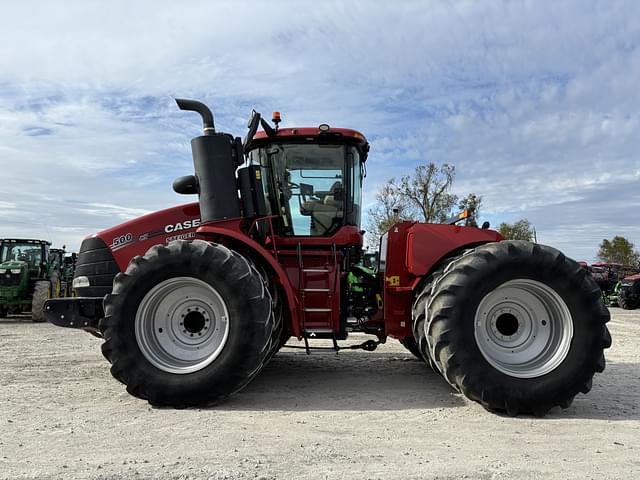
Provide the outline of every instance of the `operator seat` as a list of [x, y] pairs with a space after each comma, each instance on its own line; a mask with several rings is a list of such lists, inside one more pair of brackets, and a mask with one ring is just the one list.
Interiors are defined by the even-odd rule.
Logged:
[[315, 200], [307, 200], [302, 204], [301, 211], [304, 215], [310, 215], [312, 219], [311, 224], [311, 235], [319, 236], [325, 234], [327, 230], [331, 227], [335, 218], [342, 218], [343, 214], [342, 187], [342, 183], [338, 181], [333, 184], [329, 190], [329, 194], [325, 195], [323, 199]]

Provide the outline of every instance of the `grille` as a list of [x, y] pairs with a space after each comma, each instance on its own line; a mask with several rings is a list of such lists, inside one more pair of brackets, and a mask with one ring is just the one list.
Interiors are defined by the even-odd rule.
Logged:
[[4, 273], [0, 273], [0, 286], [15, 286], [19, 285], [21, 277], [20, 273], [17, 274], [7, 273], [2, 272]]
[[102, 297], [112, 291], [113, 277], [120, 272], [119, 268], [113, 257], [111, 251], [102, 239], [98, 238], [88, 238], [83, 241], [78, 255], [74, 277], [83, 276], [89, 277], [90, 287], [81, 287], [75, 289], [76, 295], [82, 297]]

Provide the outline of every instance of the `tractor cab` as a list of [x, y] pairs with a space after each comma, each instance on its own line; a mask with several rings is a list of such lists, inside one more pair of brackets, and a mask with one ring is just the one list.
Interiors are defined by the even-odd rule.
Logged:
[[318, 237], [334, 235], [339, 228], [345, 225], [359, 226], [361, 214], [362, 183], [368, 146], [364, 137], [356, 131], [344, 129], [331, 129], [327, 124], [316, 128], [269, 130], [257, 133], [251, 140], [247, 158], [247, 168], [259, 168], [267, 215], [277, 215], [280, 219], [277, 228], [279, 234], [285, 236], [309, 236]]
[[28, 272], [28, 277], [34, 279], [42, 277], [47, 267], [49, 256], [49, 247], [50, 243], [42, 240], [20, 239], [4, 239], [0, 241], [0, 271], [4, 271], [5, 277], [9, 274], [16, 277], [21, 274], [19, 270], [24, 269]]
[[52, 248], [50, 251], [50, 263], [59, 269], [63, 268], [65, 256], [66, 253], [64, 249]]

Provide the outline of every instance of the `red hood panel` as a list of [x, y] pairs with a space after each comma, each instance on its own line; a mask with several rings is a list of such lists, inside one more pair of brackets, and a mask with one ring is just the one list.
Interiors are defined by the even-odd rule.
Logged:
[[125, 271], [130, 260], [137, 255], [142, 255], [155, 244], [164, 244], [177, 239], [189, 239], [195, 237], [195, 232], [200, 224], [200, 218], [199, 203], [181, 205], [154, 212], [101, 231], [94, 235], [102, 239], [110, 248], [121, 271]]

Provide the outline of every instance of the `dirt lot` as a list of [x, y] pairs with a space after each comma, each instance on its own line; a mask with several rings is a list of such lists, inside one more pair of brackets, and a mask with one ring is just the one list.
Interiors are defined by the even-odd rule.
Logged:
[[0, 320], [0, 478], [160, 478], [175, 479], [208, 478], [218, 479], [361, 478], [640, 478], [640, 311], [633, 313], [614, 308], [610, 326], [614, 343], [608, 353], [606, 373], [596, 376], [591, 394], [578, 396], [570, 410], [553, 410], [545, 419], [511, 418], [492, 414], [456, 395], [434, 374], [393, 341], [372, 353], [357, 352], [312, 356], [290, 349], [282, 351], [249, 387], [223, 406], [213, 409], [174, 410], [150, 408], [149, 404], [131, 397], [108, 373], [108, 365], [99, 352], [100, 341], [84, 333], [61, 329], [47, 324], [33, 324], [26, 318]]

